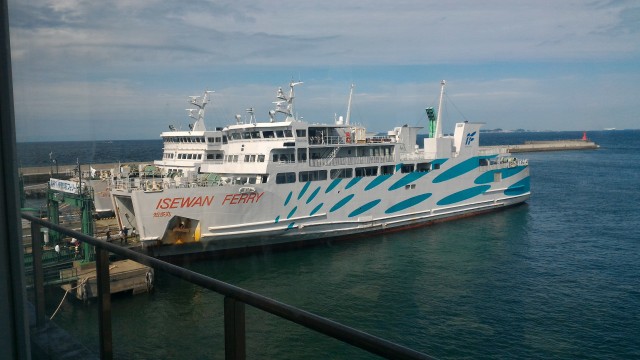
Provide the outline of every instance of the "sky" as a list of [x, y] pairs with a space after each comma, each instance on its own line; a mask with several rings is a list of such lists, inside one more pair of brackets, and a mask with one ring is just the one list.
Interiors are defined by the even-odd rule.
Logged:
[[441, 80], [446, 80], [443, 110], [444, 132], [451, 132], [456, 121], [485, 122], [484, 129], [588, 130], [640, 128], [640, 3], [636, 0], [455, 0], [449, 1], [413, 0], [233, 1], [86, 0], [9, 0], [11, 47], [17, 141], [155, 139], [171, 125], [187, 130], [188, 96], [214, 90], [206, 112], [207, 127], [230, 125], [251, 106], [259, 120], [267, 121], [278, 87], [286, 88], [291, 81], [305, 82], [296, 88], [296, 113], [310, 123], [329, 123], [346, 112], [350, 85], [355, 85], [351, 119], [375, 133], [406, 124], [427, 127], [425, 107], [437, 107]]

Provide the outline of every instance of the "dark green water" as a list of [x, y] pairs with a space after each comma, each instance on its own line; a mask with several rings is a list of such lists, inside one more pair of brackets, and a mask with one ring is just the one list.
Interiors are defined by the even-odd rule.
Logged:
[[[503, 211], [405, 232], [282, 252], [271, 252], [231, 259], [204, 261], [190, 264], [189, 268], [443, 359], [477, 358], [492, 359], [534, 358], [593, 359], [621, 359], [640, 358], [640, 190], [640, 131], [591, 132], [590, 136], [603, 147], [599, 150], [527, 154], [531, 167], [532, 197], [527, 204]], [[113, 324], [116, 359], [184, 359], [223, 358], [222, 297], [162, 274], [157, 274], [156, 289], [152, 294], [116, 296], [113, 300]], [[254, 309], [247, 308], [247, 351], [251, 359], [367, 359], [373, 356]], [[98, 348], [97, 305], [67, 300], [55, 321], [91, 348]], [[49, 308], [55, 308], [63, 292], [49, 292]]]

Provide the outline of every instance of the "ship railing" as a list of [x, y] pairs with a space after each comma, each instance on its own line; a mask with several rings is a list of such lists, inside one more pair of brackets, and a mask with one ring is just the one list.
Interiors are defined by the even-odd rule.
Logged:
[[347, 143], [345, 137], [339, 136], [335, 135], [337, 136], [310, 136], [308, 139], [309, 144], [312, 145], [338, 145]]
[[326, 318], [267, 297], [141, 253], [96, 238], [27, 214], [22, 212], [22, 218], [31, 222], [31, 230], [33, 254], [33, 272], [36, 326], [42, 329], [46, 328], [45, 313], [45, 299], [43, 265], [43, 235], [41, 231], [43, 227], [50, 229], [95, 247], [95, 252], [97, 283], [99, 343], [100, 359], [113, 359], [113, 348], [109, 262], [109, 253], [143, 264], [224, 296], [224, 347], [226, 359], [246, 359], [245, 304], [250, 306], [369, 352], [388, 359], [432, 359], [432, 357], [406, 347], [347, 326]]
[[490, 161], [485, 165], [478, 167], [482, 171], [489, 171], [502, 169], [507, 168], [511, 168], [521, 166], [528, 166], [528, 159], [519, 159], [511, 157], [504, 157], [497, 161]]
[[332, 158], [310, 159], [308, 164], [312, 167], [334, 166], [351, 165], [374, 164], [393, 162], [394, 161], [393, 156], [387, 155], [389, 156], [374, 156], [352, 157], [336, 157]]

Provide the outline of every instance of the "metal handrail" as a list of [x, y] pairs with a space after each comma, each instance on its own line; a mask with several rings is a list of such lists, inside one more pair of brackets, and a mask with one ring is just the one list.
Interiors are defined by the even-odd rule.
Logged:
[[[225, 352], [227, 359], [245, 359], [244, 303], [256, 308], [377, 355], [391, 359], [433, 359], [432, 357], [392, 342], [355, 329], [264, 296], [141, 253], [109, 243], [22, 212], [22, 218], [31, 222], [31, 230], [35, 248], [41, 240], [40, 226], [46, 227], [96, 247], [96, 268], [97, 272], [101, 346], [101, 358], [108, 359], [112, 358], [111, 339], [111, 322], [109, 293], [108, 258], [109, 252], [168, 273], [191, 283], [216, 292], [225, 296], [224, 302]], [[44, 316], [44, 303], [35, 306], [42, 314], [35, 317]], [[34, 261], [34, 277], [42, 272], [37, 270], [37, 261]], [[38, 300], [38, 289], [36, 289], [36, 302], [44, 300]], [[34, 253], [34, 260], [38, 254]]]

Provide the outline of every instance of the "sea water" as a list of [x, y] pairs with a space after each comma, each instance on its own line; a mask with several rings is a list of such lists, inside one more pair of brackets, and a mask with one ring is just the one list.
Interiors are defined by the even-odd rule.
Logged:
[[[309, 248], [258, 253], [236, 258], [199, 261], [185, 265], [193, 270], [267, 296], [442, 359], [511, 359], [515, 358], [620, 359], [640, 358], [640, 147], [640, 131], [605, 131], [588, 133], [602, 148], [594, 150], [517, 154], [530, 160], [532, 198], [525, 204], [502, 211], [401, 232], [351, 241], [333, 242]], [[222, 296], [157, 272], [155, 288], [151, 294], [114, 296], [112, 302], [114, 357], [131, 359], [224, 358]], [[246, 322], [248, 359], [368, 359], [374, 356], [247, 306]], [[93, 350], [98, 348], [97, 304], [66, 300], [54, 321]], [[483, 134], [481, 145], [517, 143], [528, 140], [579, 138], [583, 133], [541, 133]], [[49, 290], [47, 307], [52, 313], [62, 297], [62, 291]]]

